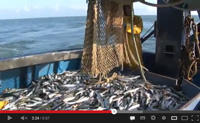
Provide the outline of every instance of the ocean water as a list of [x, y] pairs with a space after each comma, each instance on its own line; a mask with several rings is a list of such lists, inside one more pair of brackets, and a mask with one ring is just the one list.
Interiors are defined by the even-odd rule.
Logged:
[[[57, 18], [45, 18], [27, 19], [5, 20], [0, 20], [0, 59], [2, 59], [23, 56], [33, 54], [46, 53], [46, 52], [66, 50], [82, 48], [84, 40], [85, 24], [86, 17], [61, 17]], [[156, 16], [142, 16], [143, 20], [144, 28], [143, 32], [141, 36], [150, 28], [156, 19]], [[143, 50], [151, 52], [155, 52], [155, 39], [156, 38], [152, 37], [143, 44]]]

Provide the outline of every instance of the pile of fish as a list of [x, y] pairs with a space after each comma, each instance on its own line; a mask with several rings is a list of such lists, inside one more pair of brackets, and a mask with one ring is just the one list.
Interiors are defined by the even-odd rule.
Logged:
[[113, 109], [131, 111], [140, 110], [151, 111], [162, 110], [164, 111], [175, 110], [188, 101], [182, 92], [177, 92], [172, 88], [165, 86], [148, 84], [144, 83], [140, 76], [126, 75], [117, 78], [104, 83], [99, 83], [97, 79], [82, 75], [77, 71], [67, 71], [66, 73], [48, 76], [43, 77], [36, 81], [33, 81], [31, 86], [25, 89], [6, 89], [0, 97], [0, 101], [6, 101], [10, 102], [1, 110], [106, 110]]

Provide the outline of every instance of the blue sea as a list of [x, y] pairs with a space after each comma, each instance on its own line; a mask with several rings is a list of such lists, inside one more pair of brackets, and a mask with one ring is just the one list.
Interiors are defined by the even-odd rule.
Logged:
[[[58, 17], [56, 18], [46, 18], [24, 19], [16, 19], [4, 20], [0, 20], [0, 59], [10, 58], [34, 54], [44, 53], [53, 51], [57, 51], [75, 49], [82, 48], [84, 40], [85, 30], [86, 17]], [[143, 32], [141, 36], [150, 28], [156, 19], [156, 16], [142, 16], [144, 28]], [[144, 50], [151, 52], [155, 52], [155, 39], [156, 38], [152, 37], [142, 45]]]

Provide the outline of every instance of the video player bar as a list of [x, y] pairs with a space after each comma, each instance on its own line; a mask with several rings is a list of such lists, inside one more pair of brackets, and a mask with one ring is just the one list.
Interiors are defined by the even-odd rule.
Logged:
[[155, 122], [164, 123], [200, 123], [200, 112], [187, 112], [189, 113], [181, 112], [172, 113], [167, 112], [163, 113], [164, 112], [157, 113], [159, 112], [153, 113], [120, 113], [114, 110], [110, 111], [0, 111], [0, 121], [7, 122], [5, 121], [9, 122], [14, 121], [14, 122], [19, 121], [40, 121], [44, 122], [55, 121], [68, 121], [89, 122], [93, 121], [95, 122], [99, 121], [104, 122], [124, 122], [129, 123], [127, 122], [138, 123], [157, 123]]

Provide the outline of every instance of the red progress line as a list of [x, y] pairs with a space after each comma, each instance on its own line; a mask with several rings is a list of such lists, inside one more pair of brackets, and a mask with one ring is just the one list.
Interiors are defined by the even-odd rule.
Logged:
[[57, 111], [53, 111], [47, 110], [49, 111], [41, 110], [36, 111], [32, 110], [18, 110], [10, 111], [2, 110], [4, 111], [0, 111], [0, 114], [26, 114], [24, 113], [29, 114], [33, 114], [31, 113], [40, 114], [45, 114], [43, 113], [48, 114], [111, 114], [111, 111], [110, 110], [104, 111], [84, 111], [86, 110], [82, 111], [84, 110], [76, 111], [68, 111], [70, 110], [63, 111], [65, 110]]

